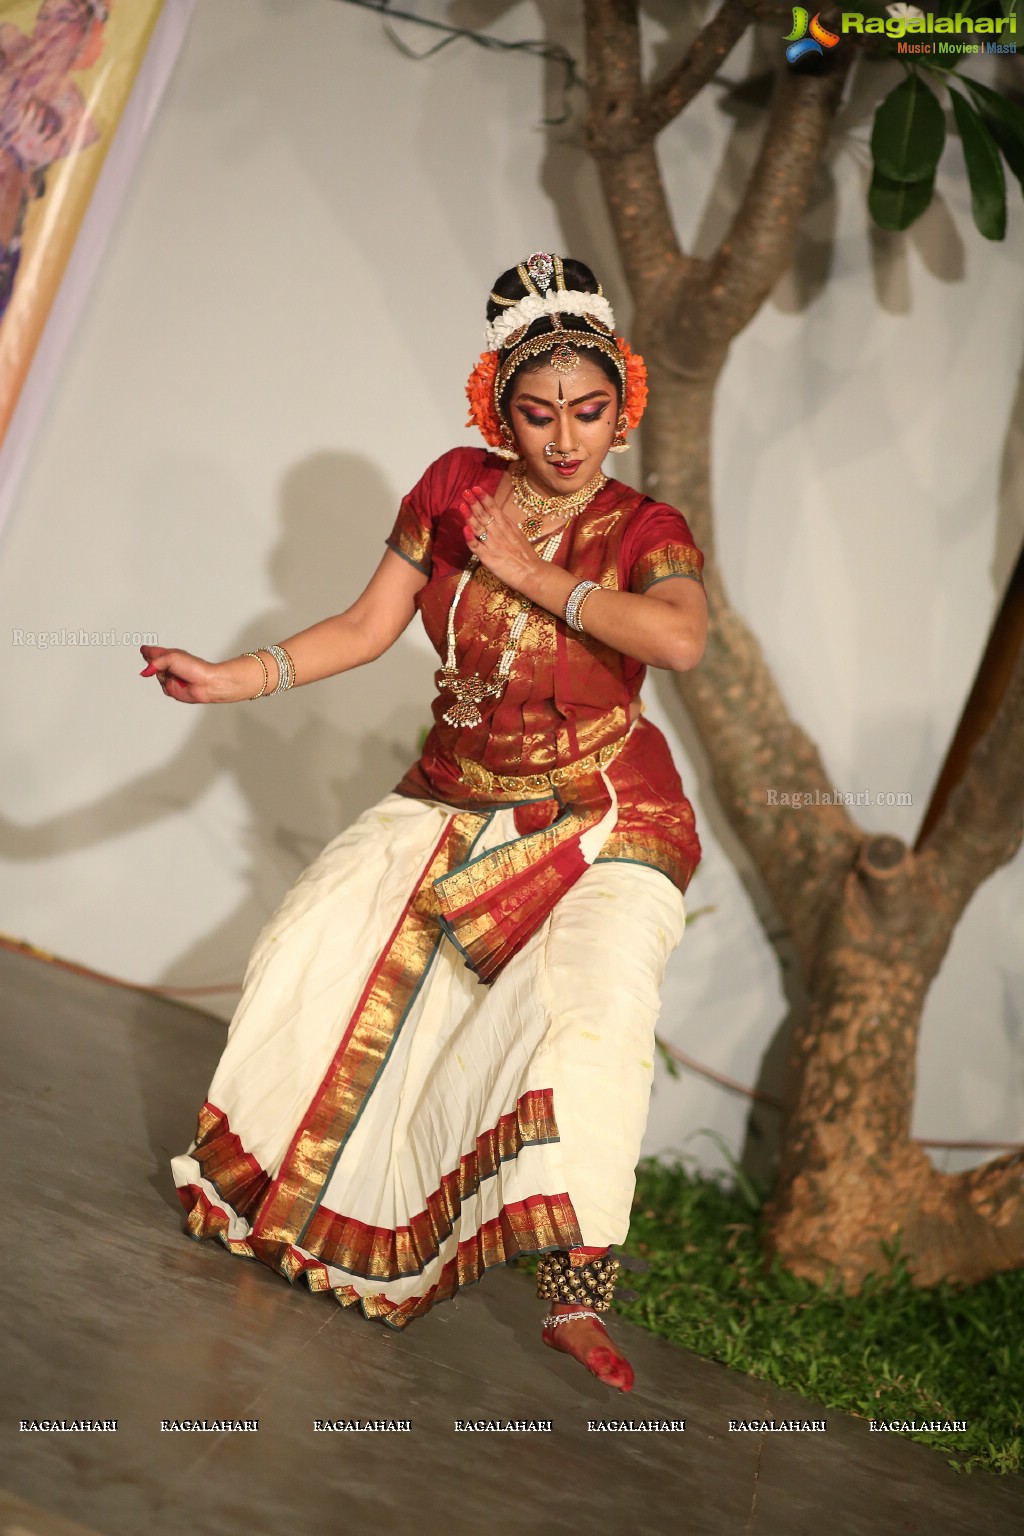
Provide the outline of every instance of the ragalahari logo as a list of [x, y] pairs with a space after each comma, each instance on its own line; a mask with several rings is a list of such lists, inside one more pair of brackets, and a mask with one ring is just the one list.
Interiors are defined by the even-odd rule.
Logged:
[[785, 38], [789, 44], [786, 50], [786, 56], [789, 62], [794, 64], [810, 55], [822, 56], [825, 50], [835, 48], [840, 40], [839, 35], [826, 28], [821, 22], [819, 12], [810, 17], [807, 9], [796, 5], [793, 9], [793, 29]]

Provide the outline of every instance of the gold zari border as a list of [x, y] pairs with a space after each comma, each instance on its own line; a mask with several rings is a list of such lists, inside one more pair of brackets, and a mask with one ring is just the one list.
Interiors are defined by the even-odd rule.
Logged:
[[335, 1057], [254, 1223], [253, 1237], [269, 1244], [299, 1242], [318, 1205], [338, 1155], [382, 1069], [392, 1045], [440, 941], [434, 880], [466, 861], [484, 819], [480, 812], [461, 812], [453, 816], [427, 864], [415, 892], [384, 951], [346, 1029]]
[[634, 564], [631, 580], [632, 591], [642, 594], [659, 581], [673, 577], [689, 577], [695, 579], [703, 586], [703, 569], [704, 559], [702, 551], [691, 545], [669, 544], [661, 549], [640, 555]]

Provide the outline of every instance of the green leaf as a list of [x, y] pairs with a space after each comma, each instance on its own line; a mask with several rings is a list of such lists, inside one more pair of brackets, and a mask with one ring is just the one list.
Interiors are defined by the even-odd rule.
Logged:
[[1008, 166], [1021, 185], [1022, 194], [1024, 194], [1024, 146], [1008, 131], [1003, 123], [982, 111], [981, 116], [992, 137], [1001, 151]]
[[1024, 110], [997, 92], [965, 76], [963, 82], [971, 92], [983, 121], [1002, 152], [1007, 164], [1020, 183], [1024, 193]]
[[978, 81], [964, 76], [962, 82], [989, 113], [1005, 123], [1007, 127], [1020, 141], [1024, 146], [1024, 109], [1003, 95]]
[[909, 227], [930, 205], [934, 188], [934, 176], [919, 181], [909, 182], [897, 181], [882, 175], [876, 166], [868, 192], [868, 209], [876, 224], [889, 231], [901, 231]]
[[909, 76], [885, 98], [876, 111], [871, 140], [871, 146], [875, 169], [883, 176], [899, 182], [920, 182], [933, 176], [944, 144], [945, 122], [941, 106], [931, 88], [915, 73]]
[[915, 66], [945, 77], [951, 72], [956, 70], [962, 61], [962, 57], [956, 54], [935, 54], [931, 55], [925, 55], [915, 60]]
[[949, 89], [955, 117], [963, 148], [971, 190], [973, 216], [977, 227], [984, 237], [991, 240], [1001, 240], [1005, 237], [1007, 214], [1005, 177], [999, 151], [984, 122], [966, 98], [956, 91]]

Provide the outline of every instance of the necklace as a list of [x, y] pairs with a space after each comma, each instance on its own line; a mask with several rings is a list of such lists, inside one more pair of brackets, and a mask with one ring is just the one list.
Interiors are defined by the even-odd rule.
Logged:
[[[458, 727], [479, 725], [483, 719], [478, 705], [487, 697], [499, 695], [507, 685], [512, 664], [533, 603], [520, 595], [517, 600], [517, 609], [504, 650], [489, 678], [484, 680], [477, 673], [465, 678], [457, 670], [456, 655], [455, 614], [465, 589], [480, 563], [478, 556], [472, 555], [457, 585], [447, 620], [447, 648], [445, 662], [438, 679], [439, 690], [449, 690], [454, 696], [454, 701], [441, 717], [446, 723]], [[539, 552], [541, 560], [551, 561], [564, 535], [564, 526], [550, 535]]]
[[[480, 564], [478, 556], [472, 555], [457, 585], [447, 619], [447, 647], [444, 665], [439, 675], [439, 688], [454, 693], [454, 701], [441, 717], [446, 723], [458, 727], [479, 725], [483, 719], [479, 707], [485, 698], [499, 695], [507, 685], [512, 665], [533, 604], [519, 595], [508, 639], [496, 666], [486, 680], [475, 674], [465, 678], [457, 671], [455, 623], [456, 612], [466, 587]], [[544, 497], [529, 486], [524, 471], [518, 467], [510, 471], [513, 484], [512, 498], [527, 513], [518, 526], [525, 537], [532, 540], [539, 536], [541, 524], [549, 515], [562, 516], [567, 520], [548, 537], [539, 552], [541, 560], [549, 561], [554, 557], [569, 521], [585, 509], [608, 481], [601, 471], [584, 487], [568, 495]]]
[[525, 471], [521, 466], [509, 470], [513, 486], [512, 498], [526, 513], [518, 526], [528, 540], [538, 536], [542, 522], [549, 516], [564, 516], [571, 519], [586, 508], [607, 482], [607, 478], [601, 471], [582, 488], [570, 494], [545, 497], [531, 488], [527, 481]]

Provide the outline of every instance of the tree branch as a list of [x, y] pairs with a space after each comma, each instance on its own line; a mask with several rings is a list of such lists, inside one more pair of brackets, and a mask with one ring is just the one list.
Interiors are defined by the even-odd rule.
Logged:
[[679, 114], [713, 77], [736, 43], [752, 23], [753, 15], [744, 0], [724, 0], [722, 6], [698, 33], [681, 59], [661, 80], [652, 83], [647, 90], [643, 122], [648, 133], [653, 137]]
[[740, 205], [724, 239], [711, 262], [709, 300], [720, 330], [731, 340], [751, 320], [790, 261], [816, 169], [829, 139], [849, 65], [838, 60], [829, 75], [809, 76], [785, 69], [780, 73], [763, 142]]
[[1024, 838], [1024, 664], [1024, 644], [1019, 649], [1010, 679], [991, 724], [974, 749], [962, 778], [950, 796], [938, 820], [921, 845], [918, 867], [939, 885], [955, 921], [981, 883], [1016, 854]]
[[[833, 787], [816, 745], [791, 716], [756, 639], [737, 612], [712, 596], [718, 585], [713, 576], [708, 583], [710, 604], [716, 616], [700, 668], [676, 676], [677, 687], [710, 757], [714, 795], [755, 865], [800, 954], [805, 976], [809, 977], [822, 925], [829, 921], [845, 875], [854, 866], [863, 834], [843, 804], [827, 804]], [[793, 795], [811, 797], [818, 790], [821, 804], [801, 804]]]
[[955, 1183], [974, 1212], [988, 1223], [997, 1234], [1001, 1232], [1008, 1236], [1012, 1225], [1016, 1230], [1016, 1267], [1024, 1261], [1024, 1201], [1021, 1194], [1024, 1189], [1024, 1153], [1018, 1151], [1005, 1154], [974, 1168], [953, 1176]]
[[644, 123], [646, 101], [641, 62], [638, 0], [585, 0], [584, 13], [588, 106], [585, 134], [587, 148], [597, 162], [629, 283], [636, 300], [653, 284], [659, 284], [683, 259], [650, 133]]

